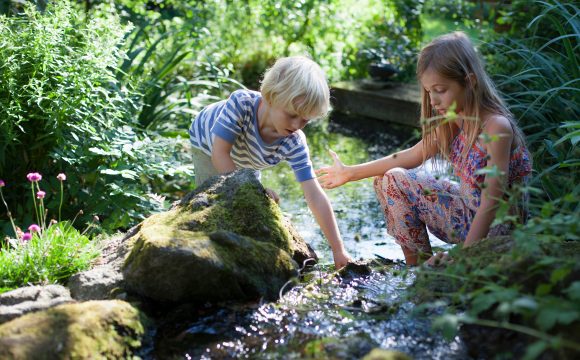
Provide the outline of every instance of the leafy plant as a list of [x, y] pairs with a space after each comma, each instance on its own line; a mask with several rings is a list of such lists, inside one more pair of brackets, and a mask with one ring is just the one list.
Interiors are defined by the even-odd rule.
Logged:
[[[154, 132], [143, 132], [136, 121], [143, 105], [142, 95], [137, 91], [137, 80], [128, 77], [118, 81], [115, 70], [125, 55], [122, 49], [125, 35], [131, 27], [121, 25], [117, 15], [104, 8], [98, 16], [87, 19], [71, 3], [63, 2], [49, 6], [43, 14], [30, 5], [22, 15], [0, 19], [0, 58], [4, 65], [0, 69], [0, 130], [0, 176], [13, 185], [31, 168], [46, 174], [51, 178], [57, 172], [65, 170], [71, 180], [68, 184], [64, 218], [70, 218], [81, 208], [85, 214], [81, 220], [85, 221], [94, 215], [102, 217], [104, 229], [130, 226], [151, 211], [161, 209], [166, 205], [161, 196], [154, 195], [158, 189], [167, 189], [166, 183], [175, 185], [174, 176], [186, 179], [193, 176], [192, 165], [184, 165], [183, 141], [174, 136], [172, 140], [163, 138]], [[27, 188], [12, 189], [6, 199], [16, 216], [23, 219], [30, 218], [31, 200], [26, 198]]]
[[99, 254], [97, 243], [91, 240], [84, 234], [75, 229], [70, 222], [65, 221], [52, 225], [41, 233], [34, 233], [30, 240], [12, 240], [9, 246], [4, 248], [0, 252], [0, 293], [20, 287], [35, 284], [59, 283], [64, 284], [70, 276], [80, 271], [88, 269], [91, 263]]
[[3, 190], [7, 183], [0, 179], [0, 197], [7, 211], [14, 233], [12, 237], [7, 236], [0, 243], [0, 293], [29, 284], [63, 283], [74, 273], [87, 269], [91, 263], [99, 254], [96, 242], [90, 240], [86, 233], [94, 227], [94, 223], [89, 224], [82, 234], [72, 226], [74, 222], [59, 222], [62, 203], [63, 183], [66, 179], [66, 175], [61, 173], [57, 176], [57, 180], [61, 183], [60, 202], [58, 210], [59, 216], [59, 221], [53, 220], [47, 223], [48, 211], [45, 207], [45, 200], [46, 192], [39, 187], [42, 175], [33, 171], [27, 175], [31, 188], [37, 224], [32, 224], [28, 227], [27, 232], [23, 232], [16, 224], [5, 201]]

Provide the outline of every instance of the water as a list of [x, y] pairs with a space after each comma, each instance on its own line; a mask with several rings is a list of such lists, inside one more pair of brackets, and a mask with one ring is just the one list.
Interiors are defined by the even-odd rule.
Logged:
[[[331, 252], [304, 200], [301, 190], [289, 167], [280, 165], [263, 173], [263, 184], [276, 191], [282, 198], [280, 206], [304, 238], [315, 250], [320, 258], [320, 263], [275, 303], [229, 304], [208, 304], [204, 307], [183, 307], [175, 310], [159, 328], [154, 358], [197, 359], [247, 358], [258, 359], [296, 359], [313, 358], [354, 359], [362, 357], [374, 348], [399, 350], [417, 359], [469, 359], [461, 342], [457, 339], [450, 342], [430, 330], [429, 320], [412, 315], [415, 305], [405, 299], [406, 289], [413, 282], [414, 272], [404, 267], [402, 250], [386, 232], [384, 219], [375, 196], [371, 178], [350, 184], [327, 192], [335, 211], [345, 247], [352, 256], [358, 259], [384, 259], [372, 261], [374, 270], [370, 275], [339, 277], [333, 271]], [[321, 126], [308, 129], [307, 136], [315, 168], [330, 164], [331, 159], [327, 152], [328, 148], [334, 149], [345, 163], [352, 164], [370, 160], [393, 152], [407, 140], [415, 141], [411, 130], [384, 124], [371, 124], [360, 121], [337, 119], [327, 127]], [[448, 247], [432, 236], [432, 244], [436, 247]]]

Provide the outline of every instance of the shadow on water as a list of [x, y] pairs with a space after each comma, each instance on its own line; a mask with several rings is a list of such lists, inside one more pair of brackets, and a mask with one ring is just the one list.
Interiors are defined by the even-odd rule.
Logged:
[[[154, 358], [195, 359], [247, 358], [270, 359], [359, 359], [376, 347], [401, 351], [416, 359], [467, 359], [468, 355], [459, 340], [449, 342], [430, 330], [429, 321], [412, 315], [414, 305], [404, 299], [406, 288], [413, 282], [414, 272], [405, 268], [401, 249], [386, 232], [384, 220], [374, 193], [371, 179], [348, 184], [327, 193], [333, 205], [346, 248], [353, 257], [369, 260], [374, 270], [369, 275], [339, 277], [333, 272], [332, 257], [329, 248], [305, 202], [299, 185], [287, 164], [264, 172], [262, 181], [266, 187], [274, 189], [282, 198], [280, 206], [306, 240], [316, 251], [320, 258], [320, 264], [315, 266], [313, 271], [305, 274], [276, 303], [210, 305], [176, 309], [160, 326]], [[337, 152], [345, 164], [353, 164], [381, 157], [415, 142], [417, 138], [416, 130], [367, 120], [335, 117], [328, 122], [311, 126], [306, 132], [315, 168], [331, 164], [328, 148]], [[444, 244], [435, 240], [435, 246]]]

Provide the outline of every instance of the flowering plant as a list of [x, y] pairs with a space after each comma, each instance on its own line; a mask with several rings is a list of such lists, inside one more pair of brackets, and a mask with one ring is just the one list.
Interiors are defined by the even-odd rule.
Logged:
[[[56, 177], [60, 182], [60, 199], [58, 220], [52, 219], [47, 223], [47, 212], [44, 201], [47, 193], [40, 188], [41, 174], [32, 171], [26, 176], [30, 183], [36, 218], [36, 223], [30, 224], [24, 232], [16, 225], [2, 192], [6, 182], [0, 179], [0, 196], [6, 208], [15, 237], [6, 236], [6, 247], [0, 246], [0, 293], [21, 286], [33, 283], [44, 283], [63, 282], [71, 275], [89, 267], [92, 261], [99, 253], [96, 242], [90, 240], [87, 235], [88, 231], [96, 226], [96, 219], [81, 233], [72, 226], [77, 216], [70, 222], [61, 220], [60, 216], [63, 199], [64, 182], [66, 178], [66, 174], [60, 174]], [[77, 215], [83, 214], [81, 210]]]

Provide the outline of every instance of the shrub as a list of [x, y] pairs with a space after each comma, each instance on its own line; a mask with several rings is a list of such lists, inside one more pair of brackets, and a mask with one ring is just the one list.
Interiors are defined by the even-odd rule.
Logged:
[[[84, 209], [85, 220], [96, 213], [103, 218], [105, 229], [129, 226], [144, 217], [150, 211], [163, 208], [165, 204], [155, 191], [163, 188], [165, 182], [177, 175], [192, 177], [192, 166], [185, 166], [177, 159], [183, 153], [181, 141], [166, 140], [153, 133], [133, 130], [144, 100], [130, 77], [121, 82], [117, 79], [115, 70], [125, 55], [121, 49], [130, 26], [123, 26], [115, 13], [103, 8], [101, 15], [88, 19], [68, 1], [48, 6], [43, 14], [30, 5], [22, 15], [0, 18], [0, 87], [0, 177], [14, 185], [31, 168], [46, 174], [51, 178], [58, 172], [64, 171], [69, 175], [64, 218], [71, 218], [80, 209]], [[18, 218], [30, 218], [30, 199], [26, 200], [27, 188], [13, 188], [7, 195], [7, 201]]]

